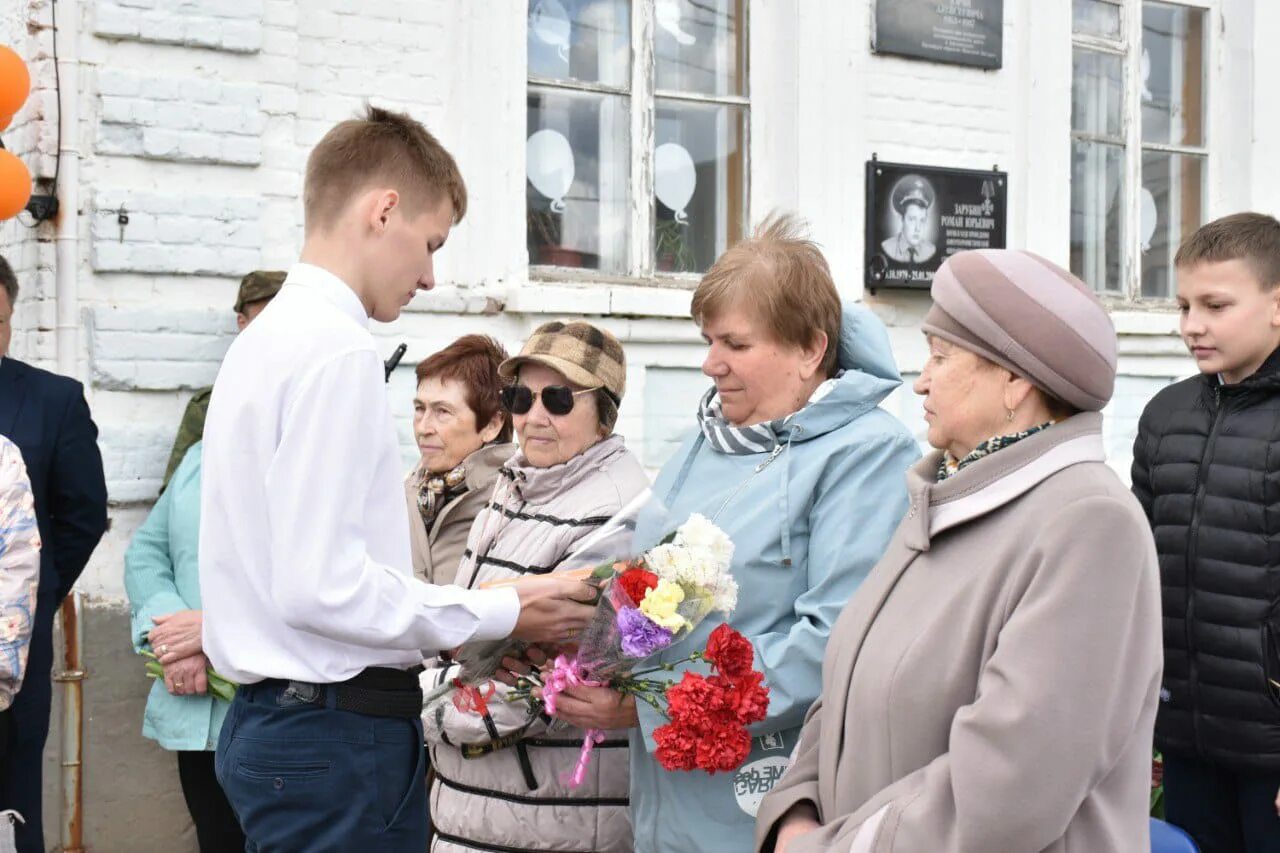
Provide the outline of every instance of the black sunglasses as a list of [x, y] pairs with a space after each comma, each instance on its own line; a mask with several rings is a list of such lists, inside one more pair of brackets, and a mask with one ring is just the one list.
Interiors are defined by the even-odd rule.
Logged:
[[[545, 386], [539, 393], [544, 407], [550, 415], [561, 416], [569, 414], [573, 409], [577, 395], [593, 393], [599, 389], [593, 388], [577, 391], [562, 385]], [[529, 387], [522, 385], [510, 385], [501, 389], [501, 401], [504, 408], [514, 415], [524, 415], [531, 410], [536, 395]]]

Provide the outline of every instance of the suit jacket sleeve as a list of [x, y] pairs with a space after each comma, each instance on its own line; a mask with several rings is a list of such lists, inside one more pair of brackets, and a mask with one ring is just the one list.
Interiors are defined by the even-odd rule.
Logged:
[[[958, 710], [951, 727], [948, 752], [882, 790], [850, 815], [820, 815], [824, 826], [791, 842], [789, 853], [850, 849], [855, 839], [877, 853], [1041, 850], [1062, 836], [1088, 790], [1111, 771], [1136, 738], [1150, 743], [1151, 730], [1138, 731], [1144, 708], [1155, 700], [1160, 672], [1159, 601], [1154, 548], [1148, 530], [1136, 527], [1136, 513], [1112, 497], [1095, 497], [1070, 504], [1027, 549], [1034, 557], [1031, 577], [1017, 600], [1010, 602], [997, 647], [980, 675], [975, 702]], [[875, 817], [879, 826], [868, 825], [868, 838], [858, 832]]]
[[822, 733], [822, 699], [818, 698], [810, 709], [789, 766], [781, 778], [761, 803], [756, 822], [756, 850], [760, 853], [774, 853], [777, 834], [787, 813], [796, 806], [808, 801], [817, 811], [819, 807], [818, 778], [818, 759]]
[[59, 601], [67, 595], [84, 568], [107, 527], [107, 496], [101, 455], [97, 443], [98, 432], [79, 383], [75, 383], [60, 422], [51, 458], [49, 507], [51, 537], [46, 545], [52, 552], [58, 574], [57, 596]]

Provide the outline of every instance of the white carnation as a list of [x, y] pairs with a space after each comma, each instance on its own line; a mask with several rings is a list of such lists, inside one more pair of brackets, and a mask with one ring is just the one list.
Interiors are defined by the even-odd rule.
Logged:
[[733, 543], [726, 533], [704, 516], [695, 513], [678, 529], [674, 544], [688, 548], [708, 552], [726, 572], [731, 562], [734, 549]]

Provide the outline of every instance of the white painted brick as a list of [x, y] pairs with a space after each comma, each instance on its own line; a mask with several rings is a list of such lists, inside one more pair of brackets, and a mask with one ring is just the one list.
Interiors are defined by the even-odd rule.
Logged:
[[[101, 103], [97, 148], [106, 153], [142, 156], [153, 159], [245, 165], [255, 165], [261, 162], [261, 146], [258, 139], [264, 127], [265, 118], [259, 106], [260, 97], [257, 85], [223, 83], [211, 80], [111, 72], [99, 76]], [[139, 138], [136, 132], [139, 125], [146, 128]]]
[[186, 45], [238, 53], [251, 53], [259, 51], [262, 41], [263, 4], [259, 2], [228, 0], [182, 0], [161, 3], [154, 0], [97, 0], [95, 12], [95, 32], [101, 36], [164, 44]]

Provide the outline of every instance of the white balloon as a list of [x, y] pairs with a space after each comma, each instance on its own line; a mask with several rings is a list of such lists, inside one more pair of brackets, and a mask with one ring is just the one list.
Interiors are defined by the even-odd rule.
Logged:
[[682, 223], [687, 222], [687, 214], [685, 210], [694, 193], [696, 185], [696, 173], [694, 161], [686, 149], [677, 143], [667, 143], [657, 147], [655, 154], [655, 196], [666, 206], [675, 212], [675, 220]]
[[559, 0], [539, 0], [529, 13], [529, 26], [536, 37], [544, 43], [557, 48], [563, 59], [570, 44], [571, 23], [567, 12]]
[[541, 194], [551, 199], [551, 208], [558, 213], [564, 210], [564, 197], [572, 185], [575, 173], [573, 154], [570, 144], [564, 135], [553, 129], [543, 129], [530, 136], [526, 142], [527, 178]]
[[1140, 194], [1140, 231], [1143, 251], [1149, 251], [1151, 244], [1151, 240], [1156, 230], [1158, 223], [1158, 209], [1153, 195], [1146, 187], [1142, 187]]

